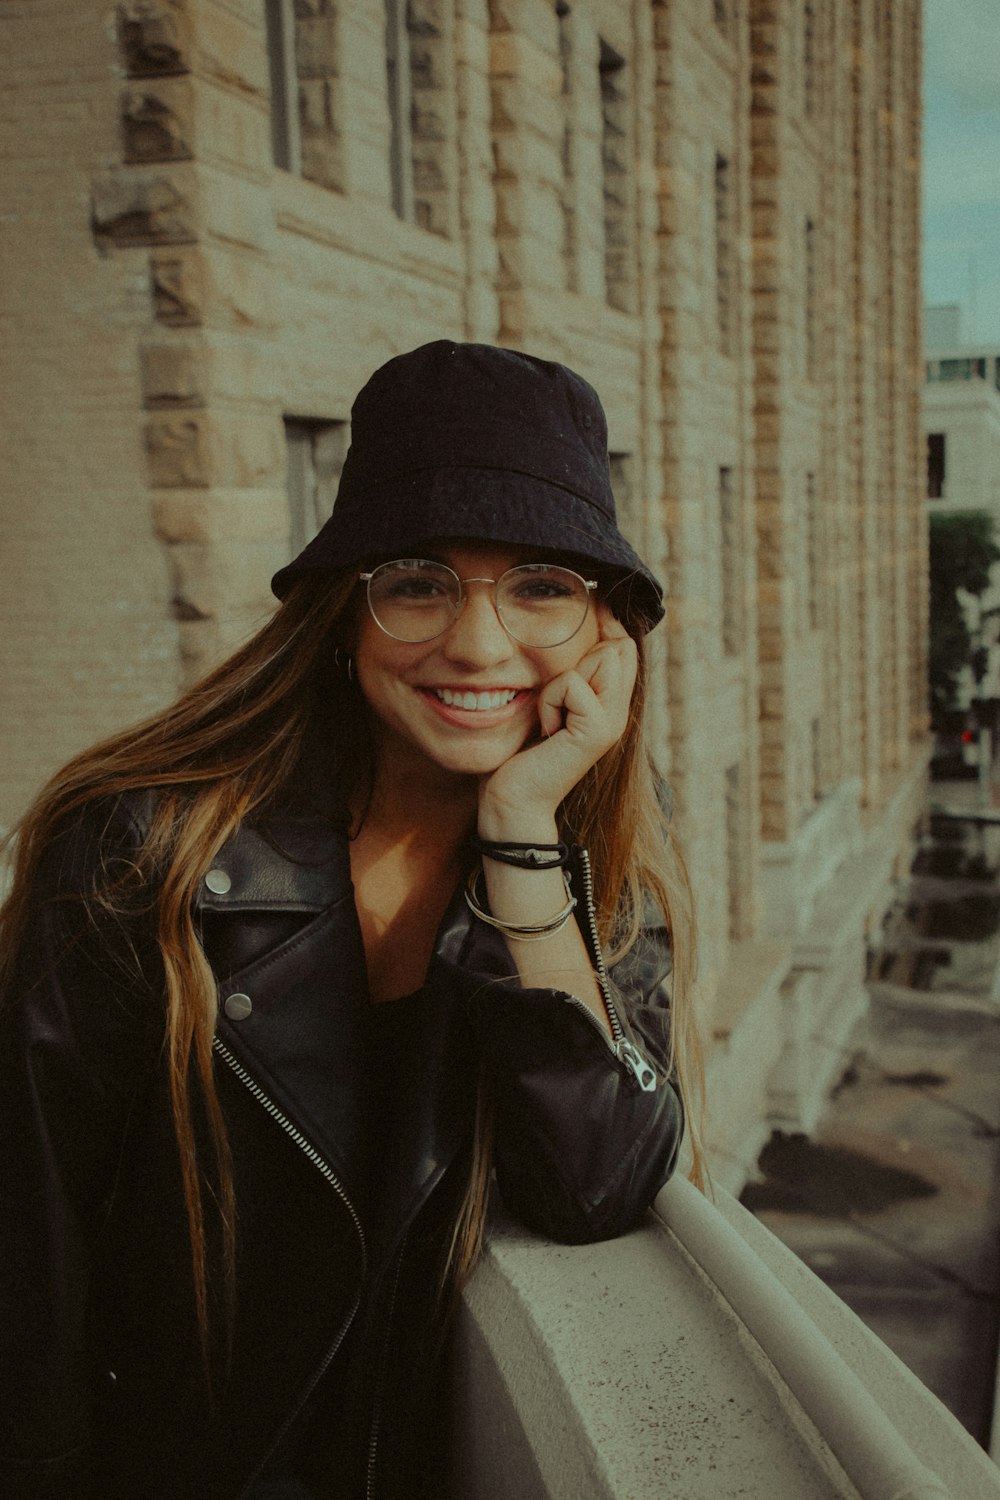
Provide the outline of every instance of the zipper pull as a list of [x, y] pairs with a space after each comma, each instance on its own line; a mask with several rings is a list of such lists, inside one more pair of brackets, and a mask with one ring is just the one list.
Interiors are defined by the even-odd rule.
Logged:
[[645, 1092], [654, 1092], [657, 1087], [657, 1079], [655, 1071], [634, 1044], [623, 1037], [615, 1047], [616, 1056], [633, 1074], [641, 1090]]

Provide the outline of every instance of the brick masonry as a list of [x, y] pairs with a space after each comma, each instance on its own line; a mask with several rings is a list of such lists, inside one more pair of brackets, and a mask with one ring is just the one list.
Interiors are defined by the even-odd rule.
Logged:
[[[420, 0], [405, 7], [398, 65], [409, 69], [396, 163], [385, 53], [386, 0], [300, 0], [288, 11], [298, 171], [273, 167], [268, 37], [263, 0], [49, 1], [0, 14], [8, 257], [0, 287], [6, 362], [3, 683], [8, 705], [0, 823], [14, 820], [44, 776], [77, 748], [162, 703], [267, 617], [269, 573], [286, 558], [290, 530], [284, 423], [346, 422], [353, 393], [386, 357], [440, 335], [500, 342], [569, 362], [595, 383], [606, 403], [625, 528], [667, 581], [668, 622], [653, 640], [652, 750], [672, 783], [698, 897], [704, 1011], [721, 1087], [742, 1089], [739, 1027], [769, 1005], [757, 1115], [768, 1113], [766, 1078], [783, 1046], [778, 972], [789, 975], [850, 854], [887, 878], [916, 815], [925, 750], [925, 542], [919, 428], [919, 0], [715, 5], [714, 0]], [[829, 951], [825, 994], [857, 985], [865, 928], [878, 918], [874, 897]], [[816, 828], [834, 801], [846, 815]]]

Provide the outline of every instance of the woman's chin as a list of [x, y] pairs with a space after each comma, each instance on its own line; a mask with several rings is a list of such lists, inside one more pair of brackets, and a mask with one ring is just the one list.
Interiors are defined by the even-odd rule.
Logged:
[[490, 775], [521, 751], [537, 735], [537, 715], [524, 713], [507, 716], [506, 721], [490, 723], [465, 715], [457, 725], [424, 700], [421, 704], [422, 712], [411, 716], [398, 713], [375, 727], [384, 752], [394, 748], [399, 758], [396, 774], [404, 776], [416, 772], [419, 761], [449, 775], [481, 778]]
[[478, 778], [490, 775], [497, 770], [516, 753], [516, 748], [491, 753], [487, 747], [483, 746], [476, 749], [442, 755], [434, 758], [441, 769], [457, 776], [474, 776]]

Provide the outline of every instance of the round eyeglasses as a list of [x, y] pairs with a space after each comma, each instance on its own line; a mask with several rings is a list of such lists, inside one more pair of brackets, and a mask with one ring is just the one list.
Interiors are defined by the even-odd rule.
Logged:
[[494, 607], [502, 626], [516, 643], [533, 648], [557, 647], [572, 638], [582, 626], [588, 613], [590, 593], [598, 584], [566, 568], [545, 563], [522, 564], [506, 570], [499, 579], [480, 577], [461, 579], [448, 565], [423, 559], [402, 559], [388, 562], [358, 576], [366, 582], [369, 608], [377, 625], [393, 639], [414, 644], [429, 641], [444, 633], [457, 617], [464, 601], [464, 586], [479, 582], [493, 585]]

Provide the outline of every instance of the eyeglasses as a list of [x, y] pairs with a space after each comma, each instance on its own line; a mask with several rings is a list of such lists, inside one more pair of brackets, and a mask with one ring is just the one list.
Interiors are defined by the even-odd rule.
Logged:
[[393, 560], [358, 576], [366, 582], [369, 608], [377, 625], [392, 638], [412, 644], [429, 641], [443, 634], [458, 616], [465, 598], [464, 586], [477, 581], [493, 585], [493, 604], [503, 629], [519, 644], [534, 648], [557, 647], [572, 638], [582, 626], [588, 611], [590, 594], [598, 585], [565, 568], [544, 563], [523, 564], [510, 568], [495, 580], [487, 577], [462, 579], [445, 564], [422, 559]]

